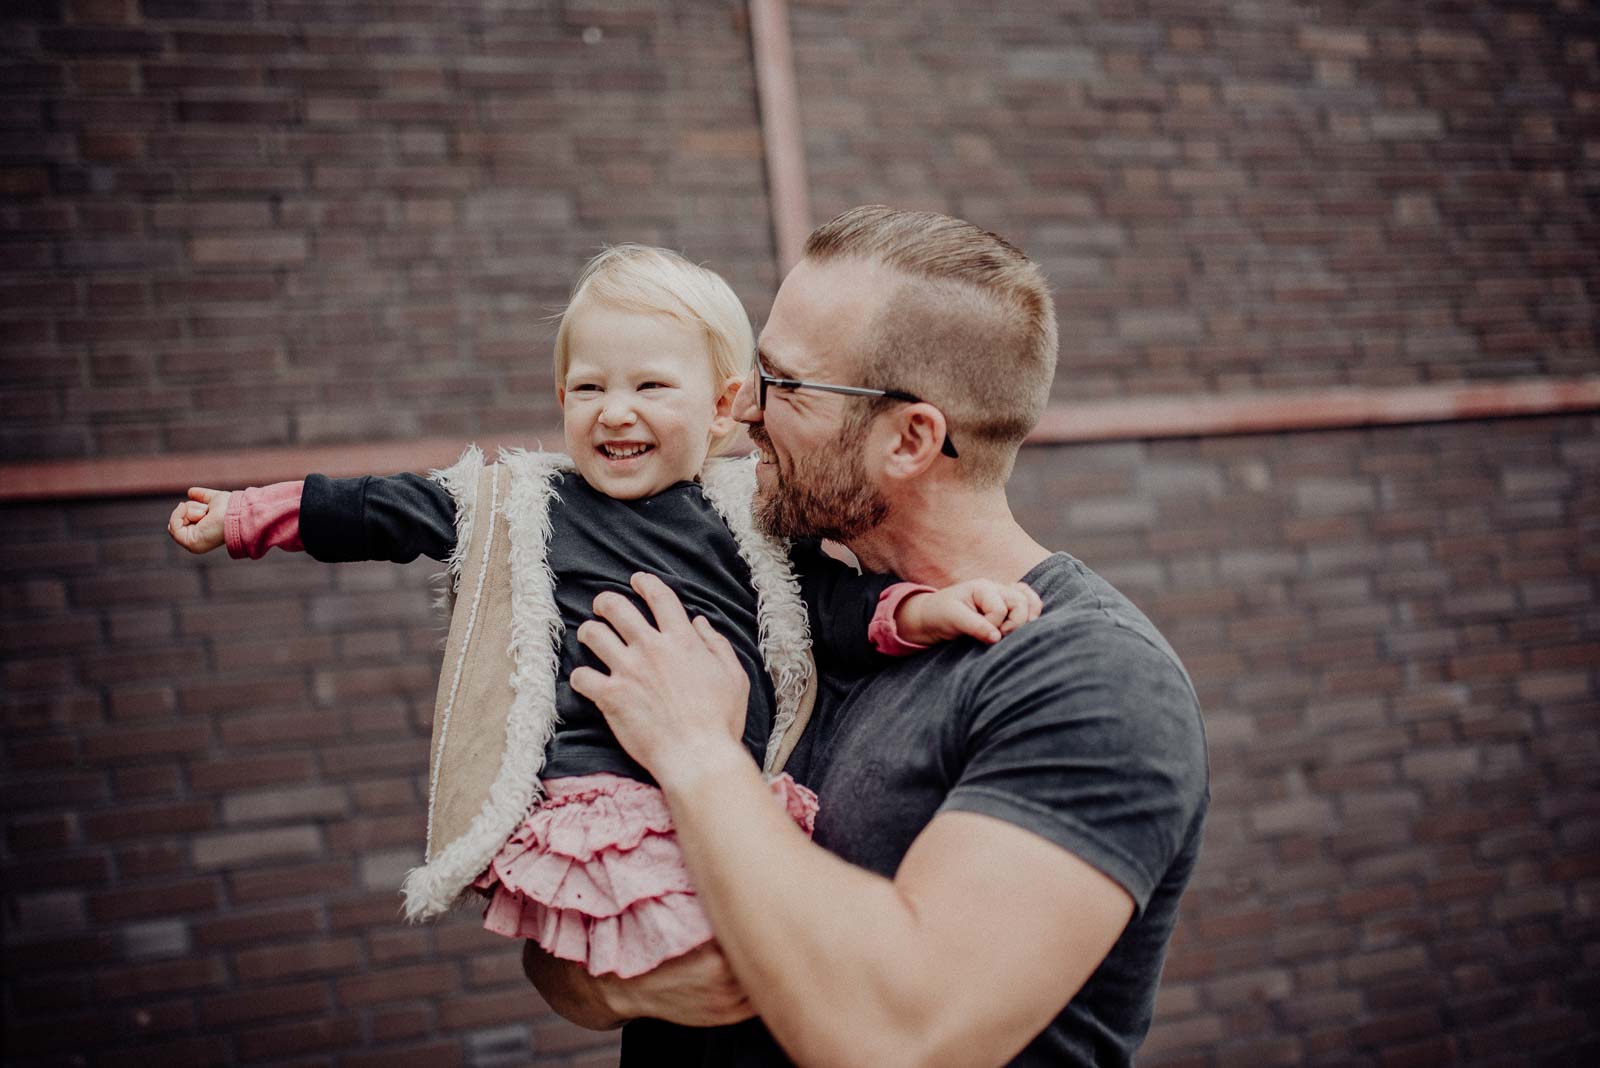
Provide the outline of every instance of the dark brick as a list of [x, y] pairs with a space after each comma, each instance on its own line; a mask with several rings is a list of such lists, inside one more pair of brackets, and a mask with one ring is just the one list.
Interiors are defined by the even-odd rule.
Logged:
[[108, 840], [189, 832], [209, 829], [215, 822], [215, 808], [210, 802], [181, 802], [154, 806], [125, 806], [111, 812], [93, 814], [84, 818], [85, 836], [92, 840]]
[[214, 879], [194, 879], [175, 883], [111, 891], [91, 896], [89, 906], [91, 915], [103, 922], [211, 911], [215, 909], [220, 899], [218, 884]]
[[313, 1021], [280, 1024], [266, 1028], [244, 1031], [237, 1035], [238, 1054], [247, 1061], [287, 1057], [304, 1053], [322, 1053], [339, 1050], [358, 1043], [361, 1032], [361, 1021], [354, 1017], [323, 1017]]
[[134, 53], [145, 54], [159, 52], [163, 46], [163, 39], [160, 34], [144, 30], [100, 26], [96, 27], [66, 27], [42, 31], [39, 36], [40, 43], [46, 50], [68, 54], [95, 53]]
[[104, 970], [97, 977], [96, 992], [102, 998], [118, 998], [217, 987], [226, 982], [227, 972], [220, 957], [213, 956], [177, 960]]
[[290, 99], [187, 99], [178, 103], [178, 118], [187, 123], [290, 123], [299, 115], [299, 103]]
[[366, 975], [339, 980], [335, 985], [342, 1005], [355, 1008], [392, 1001], [409, 1000], [424, 996], [448, 996], [459, 987], [459, 971], [455, 965], [429, 964], [376, 971]]
[[334, 861], [232, 872], [227, 877], [234, 899], [243, 904], [289, 897], [299, 897], [347, 890], [357, 885], [353, 864], [348, 861]]
[[190, 786], [198, 792], [213, 792], [283, 783], [295, 783], [308, 781], [314, 772], [310, 754], [296, 752], [192, 763], [189, 770]]
[[239, 1024], [277, 1017], [325, 1013], [331, 1007], [326, 984], [321, 981], [254, 988], [239, 992], [208, 997], [201, 1004], [201, 1016], [208, 1028], [232, 1028]]
[[319, 914], [316, 909], [303, 907], [233, 914], [199, 922], [195, 926], [195, 936], [198, 943], [205, 946], [230, 944], [273, 938], [278, 936], [308, 934], [319, 927]]
[[235, 954], [234, 963], [239, 976], [246, 981], [269, 980], [292, 976], [349, 972], [355, 969], [359, 961], [358, 945], [354, 939], [331, 939], [302, 944], [241, 950]]
[[[205, 750], [210, 743], [210, 725], [206, 723], [172, 726], [96, 734], [84, 739], [84, 756], [91, 761], [110, 762], [175, 754], [193, 753]], [[139, 677], [134, 671], [121, 675], [108, 671], [111, 677]]]

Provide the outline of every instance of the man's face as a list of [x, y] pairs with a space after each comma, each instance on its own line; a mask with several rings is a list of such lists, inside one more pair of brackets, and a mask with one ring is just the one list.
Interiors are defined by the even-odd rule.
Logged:
[[[773, 537], [823, 537], [846, 542], [873, 529], [886, 518], [890, 506], [870, 477], [865, 457], [872, 421], [860, 418], [861, 399], [807, 390], [769, 390], [765, 412], [757, 407], [758, 385], [753, 374], [735, 401], [735, 416], [749, 425], [749, 435], [760, 451], [754, 512], [758, 527]], [[815, 264], [804, 261], [791, 272], [779, 290], [760, 340], [760, 358], [769, 374], [780, 377], [848, 385], [859, 383], [858, 365], [851, 355], [865, 331], [875, 306], [873, 267], [856, 263]]]

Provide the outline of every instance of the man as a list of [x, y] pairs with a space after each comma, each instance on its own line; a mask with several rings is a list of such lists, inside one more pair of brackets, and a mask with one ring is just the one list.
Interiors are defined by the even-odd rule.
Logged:
[[[1043, 549], [1012, 518], [1004, 492], [1018, 449], [1047, 402], [1057, 351], [1053, 308], [1042, 276], [1026, 256], [993, 234], [948, 217], [867, 206], [817, 229], [777, 296], [736, 411], [760, 449], [756, 514], [770, 534], [836, 539], [868, 568], [939, 586], [975, 577], [1027, 582], [1043, 597], [1043, 615], [994, 647], [955, 642], [825, 690], [794, 765], [821, 798], [814, 843], [768, 802], [758, 772], [738, 743], [745, 680], [725, 642], [652, 575], [634, 578], [653, 623], [623, 597], [603, 594], [578, 636], [610, 669], [574, 671], [571, 685], [595, 700], [630, 753], [652, 772], [667, 797], [691, 875], [720, 944], [630, 983], [597, 981], [530, 953], [527, 970], [560, 1012], [591, 1026], [640, 1015], [708, 1025], [758, 1013], [776, 1046], [753, 1024], [712, 1040], [708, 1063], [897, 1064], [1129, 1064], [1149, 1025], [1159, 973], [1180, 897], [1196, 859], [1208, 794], [1203, 732], [1193, 688], [1169, 645], [1127, 600], [1072, 557]], [[650, 1060], [641, 1042], [626, 1042], [628, 1059]]]

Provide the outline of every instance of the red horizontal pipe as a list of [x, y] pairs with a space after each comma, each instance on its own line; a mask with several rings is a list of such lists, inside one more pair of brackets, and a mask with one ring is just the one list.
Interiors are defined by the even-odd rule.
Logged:
[[1177, 437], [1217, 436], [1540, 415], [1600, 409], [1600, 376], [1375, 388], [1351, 387], [1299, 392], [1155, 397], [1051, 406], [1028, 441], [1039, 444]]
[[[1285, 432], [1542, 415], [1600, 410], [1600, 376], [1387, 388], [1341, 388], [1307, 392], [1107, 400], [1049, 407], [1028, 442], [1037, 445]], [[298, 478], [311, 471], [337, 476], [424, 470], [451, 464], [463, 449], [461, 440], [437, 438], [408, 441], [254, 449], [223, 452], [0, 464], [0, 501], [52, 500], [180, 494], [190, 485], [235, 488]], [[559, 444], [560, 431], [504, 437], [504, 444]], [[480, 442], [491, 455], [501, 441]]]
[[[338, 476], [425, 470], [451, 465], [465, 446], [460, 439], [433, 438], [402, 441], [245, 449], [225, 452], [204, 452], [0, 465], [0, 500], [36, 500], [151, 495], [169, 493], [182, 494], [190, 486], [233, 489], [301, 478], [312, 472]], [[534, 446], [541, 440], [559, 447], [562, 437], [558, 431], [517, 440], [507, 439], [504, 443]], [[485, 451], [492, 454], [500, 443], [484, 442]]]

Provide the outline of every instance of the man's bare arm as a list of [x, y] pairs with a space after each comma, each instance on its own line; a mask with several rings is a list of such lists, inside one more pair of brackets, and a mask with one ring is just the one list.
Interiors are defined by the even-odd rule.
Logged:
[[840, 1066], [1004, 1064], [1046, 1027], [1105, 957], [1133, 914], [1133, 900], [1123, 888], [1077, 857], [1031, 832], [987, 816], [958, 812], [941, 814], [916, 838], [893, 882], [850, 865], [809, 842], [763, 799], [760, 782], [741, 782], [743, 766], [731, 763], [720, 772], [665, 784], [688, 865], [731, 963], [774, 1036], [798, 1063]]
[[523, 972], [555, 1012], [571, 1022], [592, 1030], [610, 1030], [633, 1018], [647, 1016], [693, 1027], [710, 1027], [739, 1022], [752, 1016], [754, 1012], [715, 941], [667, 962], [642, 976], [624, 980], [613, 976], [591, 977], [581, 965], [553, 957], [531, 940], [523, 944]]
[[606, 1003], [603, 993], [581, 965], [553, 957], [532, 940], [526, 940], [523, 945], [522, 964], [524, 973], [538, 992], [556, 1013], [576, 1025], [592, 1030], [607, 1030], [619, 1027], [626, 1020]]

